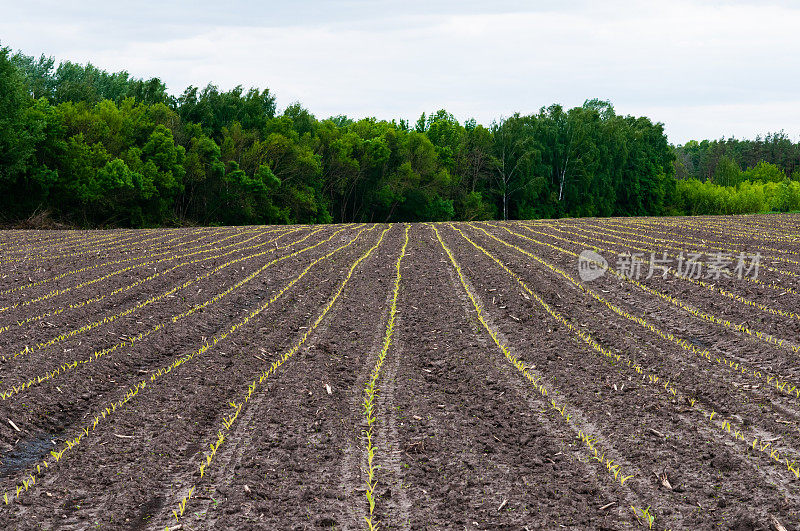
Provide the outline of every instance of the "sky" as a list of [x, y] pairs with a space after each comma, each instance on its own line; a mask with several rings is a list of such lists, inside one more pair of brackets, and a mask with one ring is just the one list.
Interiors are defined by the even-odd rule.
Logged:
[[403, 118], [413, 121], [422, 113], [445, 108], [462, 121], [472, 117], [484, 124], [516, 112], [527, 114], [556, 102], [570, 108], [594, 97], [611, 101], [618, 114], [644, 115], [663, 124], [671, 143], [681, 144], [691, 139], [730, 137], [749, 138], [783, 130], [794, 140], [800, 140], [800, 2], [673, 0], [667, 2], [591, 1], [462, 1], [298, 0], [290, 2], [250, 1], [84, 1], [0, 0], [0, 45], [32, 55], [92, 64], [110, 71], [125, 70], [138, 78], [160, 77], [177, 96], [189, 85], [204, 87], [210, 81], [225, 91], [235, 86], [267, 88], [277, 97], [279, 109], [298, 101], [319, 118], [343, 114], [352, 117]]

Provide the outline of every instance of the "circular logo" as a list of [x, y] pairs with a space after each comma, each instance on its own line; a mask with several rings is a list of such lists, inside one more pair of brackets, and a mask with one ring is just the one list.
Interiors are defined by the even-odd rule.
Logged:
[[591, 281], [603, 276], [608, 268], [608, 264], [605, 258], [599, 254], [591, 250], [585, 250], [580, 253], [578, 263], [578, 270], [581, 280], [586, 281]]

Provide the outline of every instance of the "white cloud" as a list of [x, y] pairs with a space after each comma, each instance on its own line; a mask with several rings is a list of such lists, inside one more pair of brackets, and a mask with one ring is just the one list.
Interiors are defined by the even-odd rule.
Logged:
[[160, 13], [156, 4], [106, 10], [87, 7], [76, 14], [58, 4], [25, 8], [17, 4], [0, 26], [3, 43], [32, 54], [45, 53], [61, 59], [88, 61], [110, 70], [126, 69], [137, 76], [160, 76], [174, 92], [211, 81], [226, 89], [236, 85], [270, 87], [284, 106], [297, 99], [316, 114], [415, 118], [422, 112], [445, 107], [462, 119], [473, 116], [484, 123], [516, 111], [533, 112], [555, 101], [572, 107], [593, 96], [611, 100], [620, 113], [638, 113], [666, 123], [671, 141], [727, 135], [748, 136], [782, 128], [797, 136], [796, 87], [800, 81], [800, 44], [794, 35], [800, 24], [800, 10], [787, 3], [727, 3], [681, 0], [667, 3], [610, 1], [602, 4], [571, 2], [566, 8], [554, 3], [506, 3], [490, 8], [484, 3], [443, 2], [301, 2], [288, 8], [241, 2], [231, 11], [177, 4]]
[[740, 138], [753, 138], [759, 134], [763, 137], [766, 133], [783, 131], [795, 140], [800, 139], [800, 99], [793, 100], [758, 103], [660, 107], [635, 107], [626, 110], [626, 113], [649, 116], [653, 120], [665, 123], [668, 136], [675, 142], [682, 143], [690, 139], [715, 139], [733, 137]]

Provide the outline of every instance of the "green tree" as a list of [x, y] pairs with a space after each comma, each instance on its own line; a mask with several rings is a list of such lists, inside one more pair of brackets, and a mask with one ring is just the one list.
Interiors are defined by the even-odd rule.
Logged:
[[742, 173], [741, 169], [733, 159], [726, 155], [719, 160], [714, 172], [713, 183], [725, 186], [736, 186], [742, 179]]
[[492, 128], [493, 141], [492, 145], [493, 157], [491, 162], [495, 184], [494, 188], [501, 200], [502, 208], [502, 219], [507, 220], [509, 216], [509, 202], [513, 200], [515, 194], [534, 183], [534, 168], [541, 157], [541, 152], [533, 134], [532, 126], [535, 119], [531, 117], [522, 117], [518, 113], [506, 119], [493, 123]]
[[60, 156], [60, 146], [56, 138], [60, 130], [57, 118], [45, 102], [31, 99], [22, 76], [10, 58], [10, 48], [0, 48], [0, 208], [2, 212], [1, 217], [13, 219], [23, 217], [40, 207], [47, 197], [50, 189], [58, 177], [58, 173], [46, 165]]

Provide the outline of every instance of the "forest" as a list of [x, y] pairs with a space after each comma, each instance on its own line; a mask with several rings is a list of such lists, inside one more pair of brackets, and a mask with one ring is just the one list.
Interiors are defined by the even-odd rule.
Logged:
[[734, 213], [800, 210], [800, 146], [781, 132], [749, 141], [727, 139], [670, 145], [662, 125], [644, 117], [618, 116], [610, 102], [593, 98], [570, 110], [554, 103], [530, 115], [515, 114], [482, 126], [472, 119], [461, 123], [444, 109], [421, 115], [416, 121], [336, 116], [320, 119], [296, 102], [279, 111], [275, 95], [267, 88], [220, 90], [217, 86], [189, 87], [174, 97], [159, 78], [138, 79], [124, 71], [111, 73], [91, 65], [31, 56], [4, 47], [0, 49], [0, 224], [9, 225], [44, 213], [58, 222], [81, 227], [263, 224], [514, 219]]

